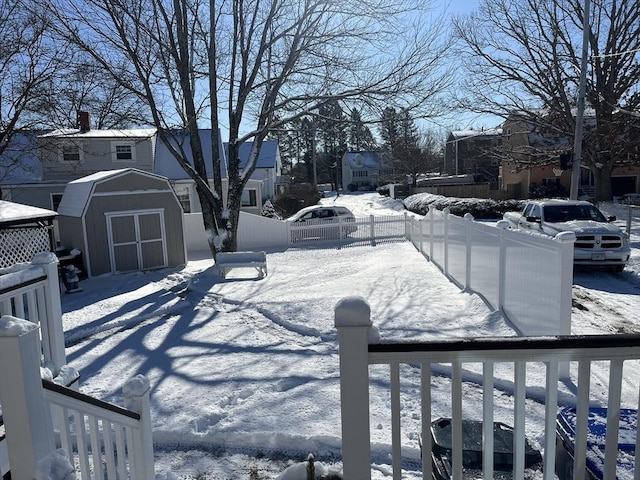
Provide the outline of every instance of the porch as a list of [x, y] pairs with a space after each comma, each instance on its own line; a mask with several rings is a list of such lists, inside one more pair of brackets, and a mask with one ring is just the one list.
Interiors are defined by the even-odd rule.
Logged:
[[[369, 305], [359, 297], [347, 297], [335, 306], [335, 323], [339, 336], [343, 467], [344, 479], [371, 479], [371, 431], [369, 401], [369, 389], [374, 387], [371, 370], [375, 364], [388, 369], [388, 383], [376, 377], [375, 387], [389, 386], [393, 479], [401, 480], [404, 454], [413, 446], [403, 443], [402, 418], [410, 398], [406, 391], [407, 373], [417, 384], [411, 392], [417, 396], [418, 410], [412, 413], [420, 416], [423, 459], [421, 467], [423, 478], [432, 479], [431, 442], [430, 430], [433, 414], [434, 379], [442, 376], [449, 380], [450, 415], [452, 420], [451, 455], [452, 478], [463, 478], [462, 420], [472, 418], [483, 421], [483, 478], [494, 478], [493, 464], [494, 436], [492, 425], [497, 416], [495, 399], [505, 381], [512, 383], [513, 395], [511, 399], [514, 431], [513, 479], [525, 479], [525, 441], [532, 402], [539, 403], [542, 435], [538, 440], [543, 456], [542, 475], [545, 480], [555, 478], [556, 457], [561, 453], [556, 443], [556, 418], [561, 404], [576, 406], [576, 427], [573, 478], [585, 478], [586, 455], [594, 456], [594, 450], [586, 448], [589, 406], [607, 406], [606, 438], [618, 439], [620, 412], [623, 406], [638, 409], [637, 367], [640, 356], [640, 335], [561, 336], [486, 338], [452, 338], [418, 343], [381, 341], [371, 319]], [[601, 460], [605, 479], [626, 478], [620, 471], [617, 441], [607, 441]], [[481, 391], [481, 411], [474, 411], [468, 396], [468, 383], [475, 383]], [[638, 466], [640, 450], [636, 450], [621, 462]], [[533, 384], [528, 377], [534, 368], [544, 380], [541, 384]], [[640, 468], [632, 468], [634, 479], [640, 478]], [[539, 394], [536, 400], [527, 397], [533, 389]], [[569, 385], [572, 395], [568, 395], [562, 385]], [[564, 393], [561, 403], [559, 396], [561, 389]]]

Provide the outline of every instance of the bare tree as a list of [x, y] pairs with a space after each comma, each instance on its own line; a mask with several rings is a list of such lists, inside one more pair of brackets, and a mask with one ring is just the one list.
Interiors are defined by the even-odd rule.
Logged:
[[72, 128], [77, 126], [78, 112], [85, 111], [91, 113], [92, 128], [101, 129], [126, 128], [149, 124], [150, 115], [146, 103], [97, 65], [92, 57], [77, 53], [65, 59], [66, 66], [41, 87], [42, 92], [37, 104], [39, 111], [43, 113], [42, 123], [55, 128]]
[[42, 88], [60, 69], [60, 61], [65, 51], [64, 43], [53, 45], [47, 35], [48, 22], [28, 9], [26, 4], [19, 0], [0, 0], [0, 179], [6, 178], [11, 172], [21, 166], [21, 158], [30, 152], [24, 152], [33, 143], [26, 138], [41, 125], [41, 116], [38, 109], [38, 103], [42, 96]]
[[[437, 26], [425, 20], [423, 2], [392, 0], [310, 0], [303, 2], [296, 0], [227, 0], [88, 0], [82, 3], [69, 0], [50, 1], [59, 26], [58, 33], [88, 53], [123, 85], [147, 101], [160, 137], [195, 182], [212, 253], [236, 249], [236, 234], [243, 188], [254, 170], [261, 145], [269, 132], [332, 101], [356, 99], [362, 102], [386, 101], [419, 112], [425, 110], [445, 86], [448, 78], [442, 64], [446, 49]], [[222, 160], [213, 148], [213, 172], [207, 172], [197, 129], [206, 121], [210, 123], [213, 146], [218, 145], [221, 125], [228, 129], [228, 191], [223, 205]], [[170, 127], [179, 127], [189, 134], [189, 153], [171, 138]], [[253, 140], [248, 164], [241, 170], [238, 149], [243, 142]]]
[[[478, 12], [470, 16], [459, 18], [454, 22], [454, 31], [463, 46], [459, 57], [469, 72], [468, 81], [458, 90], [466, 93], [460, 100], [463, 107], [476, 111], [517, 117], [547, 137], [558, 137], [570, 144], [575, 132], [575, 110], [580, 70], [584, 0], [484, 0]], [[640, 46], [640, 2], [619, 0], [592, 2], [591, 26], [589, 40], [590, 56], [587, 77], [587, 115], [582, 163], [589, 168], [595, 179], [597, 200], [611, 199], [611, 173], [614, 167], [638, 160], [628, 153], [636, 151], [640, 138], [637, 134], [640, 99], [640, 64], [637, 59]], [[550, 157], [542, 152], [531, 152], [549, 163]], [[551, 152], [557, 162], [557, 152]]]

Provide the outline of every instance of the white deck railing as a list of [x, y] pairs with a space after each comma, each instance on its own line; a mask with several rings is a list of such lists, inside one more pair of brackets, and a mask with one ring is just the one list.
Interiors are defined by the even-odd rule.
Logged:
[[45, 365], [56, 378], [66, 364], [57, 259], [53, 253], [38, 254], [29, 264], [22, 264], [0, 271], [0, 399], [3, 420], [0, 424], [0, 475], [11, 470], [12, 478], [31, 478], [42, 462], [59, 447], [65, 450], [71, 468], [77, 468], [81, 479], [131, 479], [152, 480], [154, 476], [148, 383], [145, 389], [134, 389], [125, 399], [128, 410], [92, 398], [54, 384], [48, 384], [43, 389], [40, 367]]
[[66, 362], [58, 270], [58, 258], [52, 253], [42, 253], [35, 256], [30, 263], [17, 265], [9, 269], [0, 269], [0, 315], [11, 315], [28, 320], [40, 327], [40, 346], [42, 351], [44, 364], [52, 369], [53, 376], [57, 375]]
[[79, 467], [79, 479], [153, 479], [155, 475], [153, 467], [153, 447], [149, 413], [150, 409], [148, 384], [145, 392], [141, 395], [128, 397], [129, 404], [134, 406], [134, 412], [51, 383], [44, 382], [45, 398], [52, 407], [56, 424], [54, 426], [59, 446], [64, 449], [71, 464]]
[[[417, 343], [380, 343], [371, 322], [369, 307], [362, 298], [345, 298], [335, 307], [335, 322], [339, 335], [343, 466], [344, 479], [371, 479], [371, 453], [369, 400], [370, 378], [369, 366], [376, 364], [389, 365], [388, 382], [390, 393], [391, 450], [394, 480], [401, 479], [403, 455], [401, 440], [401, 382], [414, 381], [420, 396], [420, 409], [413, 414], [420, 416], [423, 451], [422, 474], [425, 479], [432, 478], [430, 431], [434, 391], [432, 385], [434, 367], [442, 373], [444, 364], [450, 373], [450, 407], [452, 422], [452, 478], [462, 478], [462, 419], [470, 413], [463, 394], [463, 375], [471, 371], [482, 394], [482, 410], [470, 412], [481, 417], [485, 426], [493, 425], [497, 385], [505, 382], [513, 384], [512, 404], [514, 424], [514, 479], [523, 479], [525, 467], [525, 419], [528, 414], [527, 392], [534, 388], [542, 398], [538, 399], [544, 434], [540, 441], [544, 457], [543, 474], [545, 480], [555, 479], [556, 439], [556, 420], [561, 382], [577, 384], [575, 395], [571, 401], [577, 408], [577, 424], [575, 444], [574, 478], [585, 478], [585, 461], [587, 453], [587, 419], [590, 403], [594, 401], [607, 406], [607, 438], [617, 439], [619, 430], [618, 418], [623, 398], [622, 382], [630, 380], [623, 375], [625, 365], [640, 359], [640, 335], [621, 335], [557, 337], [459, 338]], [[493, 428], [485, 428], [483, 435], [485, 457], [483, 475], [485, 479], [493, 478]], [[605, 450], [604, 479], [616, 479], [617, 441], [607, 441]], [[528, 367], [544, 373], [544, 384], [533, 386], [527, 376]], [[559, 364], [571, 362], [571, 378], [560, 379]], [[412, 379], [400, 378], [401, 366], [412, 365], [411, 372], [419, 371]], [[634, 408], [638, 407], [638, 385], [633, 388], [634, 398], [624, 398]], [[640, 449], [636, 448], [635, 465], [640, 465]], [[635, 479], [640, 478], [640, 468], [635, 468]], [[505, 364], [509, 366], [507, 377], [503, 377]], [[591, 382], [591, 375], [596, 375], [597, 381]], [[630, 382], [639, 382], [635, 375]], [[376, 377], [376, 384], [385, 383]]]

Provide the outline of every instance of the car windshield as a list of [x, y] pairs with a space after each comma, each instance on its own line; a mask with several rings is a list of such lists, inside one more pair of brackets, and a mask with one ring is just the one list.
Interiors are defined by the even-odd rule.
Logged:
[[607, 220], [599, 210], [594, 205], [553, 205], [544, 207], [544, 215], [545, 221], [554, 223], [571, 221], [574, 220], [590, 220], [600, 222], [606, 222]]

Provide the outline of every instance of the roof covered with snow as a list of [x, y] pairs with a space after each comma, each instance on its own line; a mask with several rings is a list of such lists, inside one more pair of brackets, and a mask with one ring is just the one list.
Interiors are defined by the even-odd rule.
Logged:
[[109, 180], [134, 172], [145, 176], [166, 179], [158, 175], [133, 168], [101, 171], [69, 182], [66, 187], [61, 201], [58, 208], [58, 214], [73, 217], [82, 217], [96, 184]]
[[41, 221], [53, 219], [58, 214], [54, 211], [13, 202], [0, 200], [0, 227], [5, 226], [30, 223], [37, 221]]
[[493, 129], [471, 130], [466, 130], [452, 131], [449, 136], [454, 138], [452, 139], [460, 140], [477, 137], [493, 137], [502, 135], [502, 128], [491, 128]]
[[155, 128], [149, 129], [116, 129], [94, 130], [88, 130], [84, 131], [79, 129], [57, 129], [40, 136], [46, 138], [57, 138], [61, 137], [68, 138], [70, 137], [75, 138], [148, 138], [154, 136], [157, 130]]
[[377, 169], [381, 167], [382, 161], [382, 156], [380, 152], [368, 151], [363, 151], [359, 152], [345, 152], [343, 159], [347, 160], [351, 169], [373, 168]]

